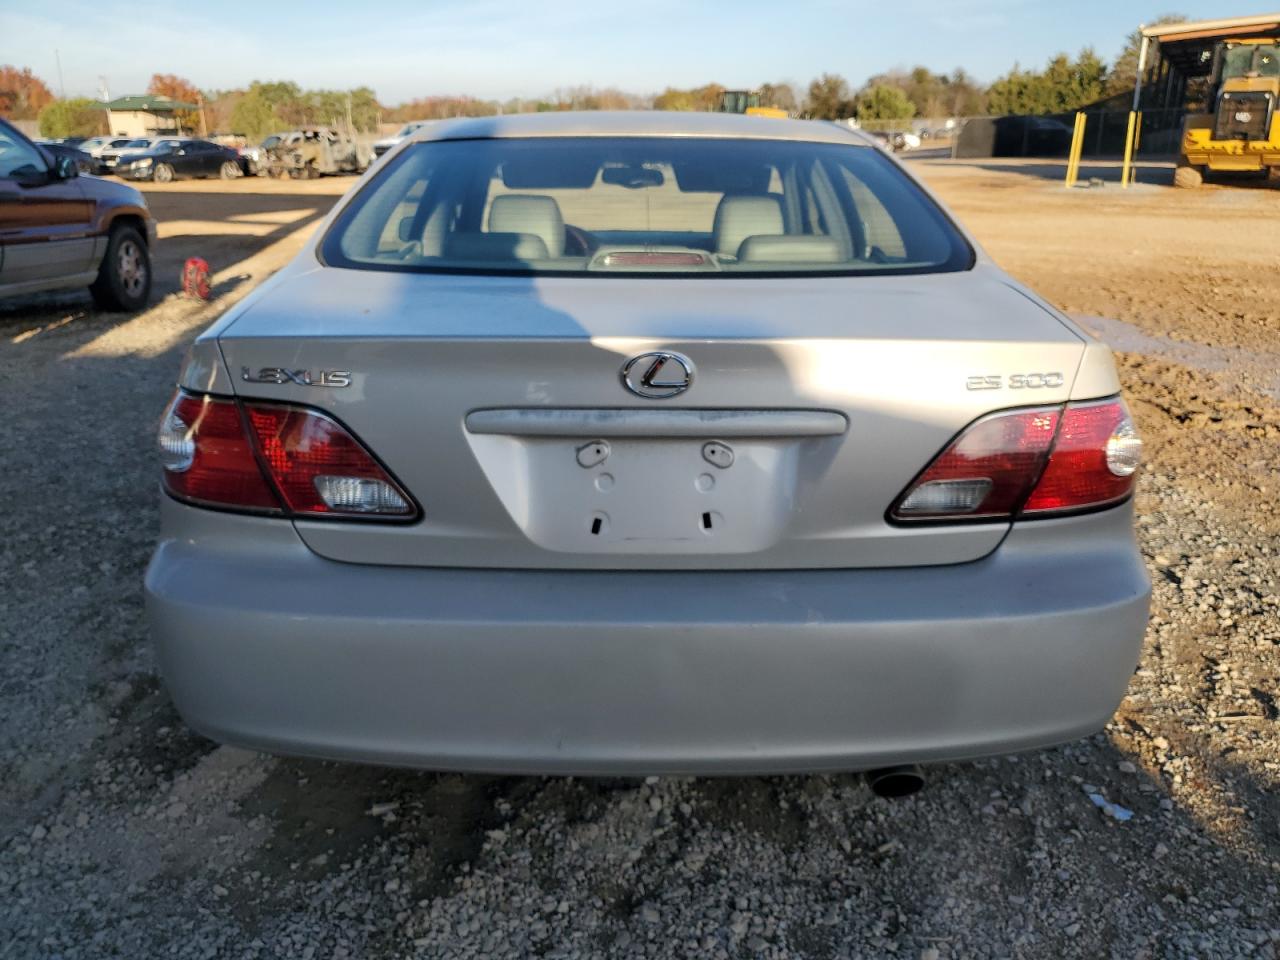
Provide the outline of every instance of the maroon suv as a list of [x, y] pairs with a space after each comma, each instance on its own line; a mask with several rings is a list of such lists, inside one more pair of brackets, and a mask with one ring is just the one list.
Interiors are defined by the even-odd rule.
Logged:
[[9, 124], [0, 119], [0, 297], [60, 289], [88, 286], [96, 303], [104, 309], [135, 311], [147, 305], [152, 279], [150, 249], [156, 237], [156, 225], [140, 192], [129, 186], [92, 177], [81, 177], [73, 160], [45, 152]]

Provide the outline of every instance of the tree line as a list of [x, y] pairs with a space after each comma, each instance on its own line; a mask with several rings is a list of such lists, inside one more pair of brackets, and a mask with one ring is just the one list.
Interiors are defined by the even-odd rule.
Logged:
[[[987, 115], [1060, 113], [1078, 109], [1133, 88], [1140, 37], [1135, 30], [1111, 65], [1087, 47], [1073, 57], [1063, 53], [1051, 58], [1042, 69], [1024, 69], [1018, 64], [986, 87], [959, 68], [944, 74], [923, 66], [874, 75], [856, 89], [840, 74], [823, 73], [802, 90], [787, 82], [765, 82], [756, 87], [763, 105], [781, 108], [792, 115], [817, 119], [902, 120]], [[311, 125], [338, 126], [357, 131], [375, 131], [381, 123], [509, 113], [602, 109], [715, 110], [726, 88], [714, 82], [688, 89], [668, 87], [653, 96], [588, 86], [561, 88], [541, 98], [512, 98], [504, 101], [464, 96], [430, 96], [392, 106], [381, 105], [371, 87], [362, 86], [347, 90], [307, 90], [290, 81], [256, 81], [243, 89], [203, 91], [184, 78], [157, 73], [146, 91], [198, 106], [178, 115], [186, 129], [239, 133], [256, 139], [276, 131]], [[38, 120], [41, 133], [49, 137], [90, 136], [107, 132], [103, 106], [86, 98], [58, 99], [31, 69], [0, 65], [0, 116], [21, 120]], [[1155, 22], [1181, 22], [1186, 18], [1169, 14]]]

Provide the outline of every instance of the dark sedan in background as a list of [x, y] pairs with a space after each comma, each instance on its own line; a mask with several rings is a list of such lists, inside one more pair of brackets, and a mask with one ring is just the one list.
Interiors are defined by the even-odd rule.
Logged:
[[219, 176], [227, 180], [243, 175], [238, 151], [204, 140], [164, 140], [151, 149], [142, 153], [121, 158], [115, 169], [116, 174], [126, 179], [139, 180], [152, 180], [159, 183], [166, 183], [180, 177], [194, 177], [199, 178]]
[[73, 163], [81, 175], [90, 175], [98, 172], [98, 162], [89, 154], [67, 142], [37, 141], [38, 146], [51, 158], [51, 167], [53, 162], [61, 158], [65, 158]]

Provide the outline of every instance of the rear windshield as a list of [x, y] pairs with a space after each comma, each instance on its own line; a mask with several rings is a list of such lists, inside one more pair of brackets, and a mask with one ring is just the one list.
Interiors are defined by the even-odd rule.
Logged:
[[968, 245], [934, 203], [874, 147], [788, 141], [645, 137], [641, 138], [507, 138], [426, 142], [413, 145], [377, 172], [332, 225], [322, 244], [323, 260], [334, 266], [412, 272], [478, 272], [597, 275], [646, 273], [690, 275], [941, 272], [968, 269], [974, 256]]

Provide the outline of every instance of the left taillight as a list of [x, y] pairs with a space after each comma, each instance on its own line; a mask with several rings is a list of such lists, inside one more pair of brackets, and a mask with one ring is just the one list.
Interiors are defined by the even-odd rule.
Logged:
[[179, 390], [162, 419], [158, 439], [165, 489], [176, 498], [198, 505], [288, 516], [341, 519], [413, 519], [418, 511], [409, 495], [346, 428], [324, 413], [293, 405], [256, 402], [190, 394]]

